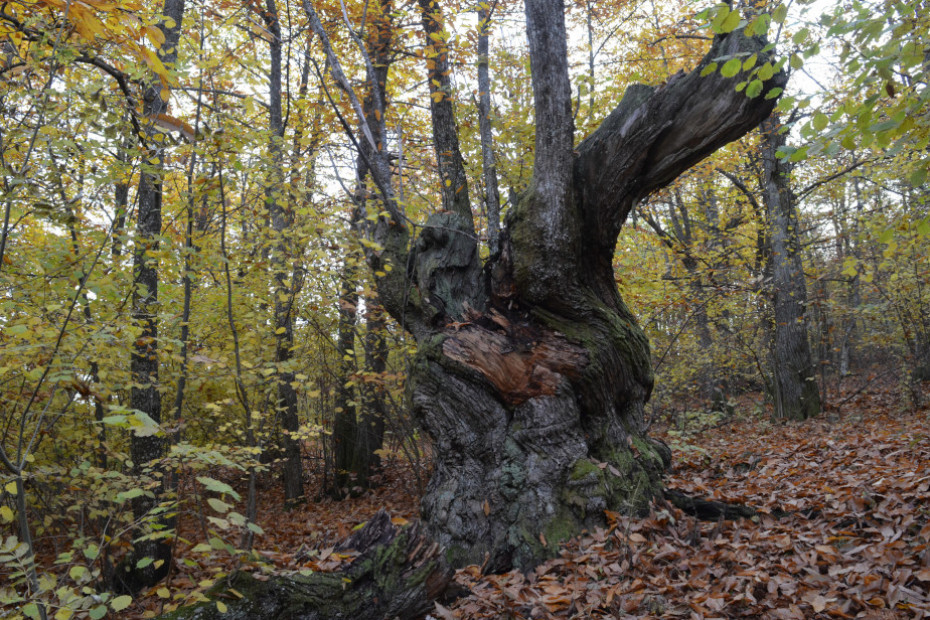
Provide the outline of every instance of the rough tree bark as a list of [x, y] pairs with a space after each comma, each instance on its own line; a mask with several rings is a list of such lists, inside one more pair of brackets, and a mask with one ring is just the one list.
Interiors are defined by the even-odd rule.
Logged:
[[490, 255], [496, 254], [499, 248], [500, 226], [500, 199], [496, 167], [493, 149], [493, 141], [490, 115], [491, 111], [489, 63], [489, 37], [492, 9], [485, 4], [480, 4], [477, 12], [478, 18], [478, 64], [477, 68], [478, 86], [478, 112], [480, 137], [487, 218], [487, 232]]
[[283, 483], [286, 504], [293, 505], [304, 499], [303, 474], [299, 438], [298, 396], [295, 386], [295, 373], [290, 366], [294, 344], [294, 314], [292, 310], [296, 286], [294, 270], [288, 268], [293, 259], [294, 254], [287, 240], [294, 218], [285, 184], [283, 143], [285, 130], [282, 108], [282, 38], [276, 0], [266, 0], [261, 16], [270, 35], [269, 118], [271, 167], [266, 190], [266, 203], [273, 236], [271, 261], [274, 271], [274, 309], [276, 381], [276, 417], [280, 419], [283, 454]]
[[762, 192], [767, 222], [769, 249], [769, 273], [772, 283], [774, 322], [774, 336], [772, 346], [772, 367], [775, 408], [774, 418], [802, 420], [818, 415], [821, 407], [819, 391], [808, 336], [808, 324], [806, 314], [807, 292], [800, 247], [797, 212], [789, 185], [789, 168], [775, 154], [785, 142], [785, 134], [780, 132], [782, 125], [776, 115], [765, 121], [762, 126], [762, 161], [763, 165]]
[[[377, 411], [369, 409], [369, 405], [380, 405], [380, 400], [367, 398], [359, 418], [353, 400], [355, 389], [347, 385], [351, 373], [358, 370], [354, 348], [359, 296], [356, 290], [355, 255], [349, 254], [344, 267], [339, 313], [339, 334], [337, 347], [340, 358], [340, 385], [336, 406], [336, 418], [333, 431], [334, 451], [335, 486], [332, 492], [337, 497], [343, 496], [345, 487], [367, 488], [376, 458], [375, 451], [380, 450], [383, 434], [383, 406], [380, 417]], [[385, 161], [385, 87], [394, 52], [393, 43], [394, 35], [392, 19], [393, 7], [391, 0], [383, 0], [371, 8], [370, 23], [365, 41], [356, 41], [365, 54], [367, 89], [361, 107], [362, 118], [360, 122], [368, 139], [361, 142], [356, 163], [357, 186], [355, 190], [352, 223], [357, 230], [364, 228], [364, 215], [370, 207], [373, 196], [369, 182], [373, 161]], [[384, 171], [389, 175], [390, 167], [385, 164]], [[371, 356], [366, 352], [366, 360], [372, 360]], [[390, 185], [391, 180], [389, 176], [385, 181]]]
[[[500, 251], [481, 266], [468, 192], [451, 111], [451, 91], [442, 69], [445, 50], [439, 45], [426, 49], [432, 96], [433, 123], [444, 211], [430, 216], [411, 248], [409, 230], [390, 187], [387, 156], [374, 150], [366, 156], [386, 214], [368, 231], [380, 247], [368, 254], [384, 307], [418, 340], [418, 352], [409, 373], [408, 395], [415, 417], [435, 441], [436, 466], [420, 508], [429, 532], [445, 549], [452, 564], [485, 563], [487, 570], [532, 566], [556, 551], [557, 543], [587, 527], [603, 523], [605, 509], [640, 514], [662, 490], [661, 473], [671, 457], [667, 447], [647, 438], [642, 412], [653, 382], [647, 339], [617, 291], [612, 262], [618, 234], [633, 205], [723, 145], [744, 135], [770, 114], [775, 100], [750, 99], [735, 90], [738, 78], [699, 74], [714, 58], [762, 52], [764, 41], [735, 33], [717, 37], [707, 56], [692, 73], [675, 75], [660, 87], [634, 86], [594, 133], [574, 148], [563, 4], [560, 0], [528, 0], [526, 10], [537, 125], [533, 181], [509, 214], [500, 239]], [[310, 2], [303, 4], [327, 52], [335, 80], [348, 84]], [[427, 32], [436, 32], [442, 20], [436, 2], [420, 0]], [[765, 83], [765, 90], [785, 84], [783, 73]], [[361, 118], [361, 104], [352, 103]]]
[[386, 417], [388, 413], [383, 380], [389, 353], [385, 334], [387, 327], [383, 314], [383, 309], [371, 306], [372, 300], [366, 300], [369, 304], [366, 317], [366, 332], [363, 339], [365, 355], [365, 369], [371, 376], [361, 389], [364, 406], [359, 418], [358, 433], [352, 469], [356, 476], [356, 484], [361, 488], [369, 488], [371, 484], [371, 476], [381, 468], [381, 458], [379, 452], [383, 447]]
[[449, 589], [454, 572], [443, 557], [441, 548], [425, 534], [420, 523], [401, 528], [393, 526], [389, 516], [382, 509], [365, 526], [337, 546], [336, 551], [355, 550], [361, 553], [345, 570], [336, 573], [315, 573], [308, 575], [276, 576], [260, 581], [243, 571], [234, 574], [210, 594], [219, 595], [222, 589], [234, 589], [239, 596], [226, 598], [226, 612], [220, 612], [212, 600], [162, 616], [162, 620], [370, 620], [418, 618], [435, 608], [433, 602]]
[[[130, 363], [132, 386], [130, 398], [131, 408], [146, 415], [156, 423], [161, 423], [161, 395], [159, 389], [158, 320], [158, 263], [154, 254], [158, 249], [161, 226], [162, 179], [166, 154], [165, 141], [150, 137], [142, 166], [138, 194], [137, 233], [134, 243], [132, 320], [143, 329], [134, 346]], [[139, 532], [130, 555], [116, 570], [114, 588], [131, 593], [155, 584], [168, 573], [172, 546], [167, 540], [152, 538], [151, 532]], [[177, 59], [177, 50], [186, 0], [165, 0], [163, 11], [164, 18], [159, 27], [165, 37], [158, 54], [165, 65], [170, 67]], [[165, 455], [166, 436], [156, 434], [145, 436], [133, 434], [129, 445], [134, 473], [140, 475], [148, 468], [158, 469], [157, 461]], [[132, 499], [133, 517], [139, 522], [151, 517], [163, 495], [166, 477], [162, 476], [155, 492]], [[143, 96], [143, 112], [147, 118], [153, 119], [167, 110], [167, 99], [163, 98], [162, 83], [156, 80], [147, 87]], [[154, 562], [138, 569], [137, 562], [147, 557], [153, 558]]]
[[341, 292], [338, 311], [338, 332], [336, 346], [339, 366], [337, 380], [339, 384], [337, 388], [333, 426], [333, 487], [328, 491], [336, 499], [342, 499], [351, 485], [351, 472], [358, 432], [358, 424], [355, 403], [354, 389], [350, 383], [351, 376], [356, 370], [354, 349], [355, 343], [355, 330], [357, 318], [358, 294], [356, 289], [355, 268], [355, 257], [350, 253], [346, 259], [341, 276]]

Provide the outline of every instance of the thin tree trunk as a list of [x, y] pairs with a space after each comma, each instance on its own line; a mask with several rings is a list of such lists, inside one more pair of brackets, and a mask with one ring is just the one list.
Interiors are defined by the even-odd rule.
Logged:
[[490, 116], [491, 104], [490, 94], [489, 53], [490, 11], [482, 4], [478, 10], [479, 29], [478, 44], [478, 111], [484, 182], [485, 186], [485, 199], [488, 222], [488, 243], [491, 256], [497, 254], [499, 247], [500, 225], [500, 200], [496, 167], [494, 158]]
[[[356, 288], [357, 273], [356, 256], [349, 254], [344, 267], [339, 315], [339, 339], [337, 347], [341, 359], [334, 431], [335, 495], [342, 497], [347, 485], [354, 489], [367, 488], [375, 451], [379, 449], [383, 432], [383, 415], [367, 406], [378, 404], [370, 399], [370, 391], [363, 386], [356, 388], [350, 384], [350, 375], [358, 370], [358, 356], [355, 350], [355, 339], [359, 298]], [[392, 5], [389, 0], [382, 0], [372, 14], [366, 40], [363, 45], [366, 62], [368, 86], [362, 107], [363, 123], [372, 141], [363, 143], [356, 164], [357, 185], [355, 195], [356, 206], [352, 216], [352, 227], [357, 233], [370, 199], [367, 179], [372, 172], [372, 160], [385, 157], [386, 82], [392, 58], [393, 25], [391, 21]], [[360, 419], [355, 404], [356, 395], [365, 399]], [[390, 187], [392, 180], [388, 178], [383, 181]], [[369, 333], [373, 326], [369, 324]]]
[[[122, 179], [114, 185], [114, 220], [112, 240], [112, 255], [116, 257], [122, 254], [123, 236], [125, 233], [125, 224], [128, 206], [129, 186], [128, 179], [124, 180]], [[116, 158], [123, 167], [128, 167], [129, 161], [128, 150], [131, 146], [130, 139], [125, 139], [117, 149]]]
[[[161, 230], [164, 162], [167, 152], [163, 142], [150, 134], [140, 177], [138, 213], [133, 265], [133, 302], [132, 319], [143, 329], [132, 350], [130, 369], [133, 384], [130, 397], [131, 408], [148, 416], [155, 423], [161, 423], [161, 397], [159, 380], [158, 325], [158, 264], [156, 256]], [[154, 585], [168, 573], [171, 547], [166, 539], [152, 539], [151, 533], [142, 530], [136, 538], [131, 556], [116, 576], [120, 590], [131, 592]], [[165, 455], [165, 437], [156, 434], [143, 436], [133, 434], [129, 443], [134, 475], [148, 475], [161, 473], [157, 462]], [[162, 61], [167, 67], [175, 63], [186, 0], [165, 0], [163, 11], [165, 19], [159, 26], [165, 38], [159, 52]], [[165, 477], [161, 476], [153, 496], [142, 495], [132, 500], [134, 518], [141, 522], [153, 518], [151, 514], [163, 497]], [[145, 91], [143, 112], [147, 118], [153, 118], [167, 110], [167, 100], [162, 98], [162, 83], [155, 80]], [[139, 568], [137, 563], [144, 558], [153, 558], [153, 562]], [[171, 525], [160, 517], [161, 525]]]
[[356, 476], [356, 484], [362, 488], [369, 488], [371, 475], [380, 468], [381, 459], [378, 453], [383, 448], [383, 443], [387, 410], [384, 393], [386, 388], [383, 383], [388, 353], [387, 343], [385, 338], [386, 324], [382, 315], [384, 311], [378, 307], [371, 307], [372, 300], [367, 300], [366, 332], [364, 336], [365, 364], [369, 379], [364, 383], [361, 391], [363, 406], [358, 419], [358, 432], [352, 469]]
[[355, 402], [355, 390], [349, 377], [356, 371], [355, 358], [355, 327], [357, 314], [358, 294], [356, 290], [354, 257], [350, 255], [346, 259], [341, 280], [341, 295], [339, 301], [339, 313], [337, 348], [339, 370], [333, 429], [333, 454], [334, 486], [331, 492], [334, 497], [343, 498], [351, 481], [358, 431]]
[[290, 365], [294, 346], [294, 316], [292, 311], [295, 295], [295, 273], [287, 271], [287, 265], [293, 262], [292, 242], [287, 238], [293, 227], [293, 212], [290, 206], [285, 184], [283, 144], [285, 130], [282, 109], [282, 43], [279, 17], [275, 0], [267, 0], [262, 16], [271, 38], [270, 45], [271, 63], [269, 77], [269, 116], [271, 167], [268, 184], [265, 191], [269, 217], [274, 239], [270, 262], [274, 271], [274, 308], [276, 388], [277, 395], [275, 410], [281, 421], [284, 458], [283, 477], [285, 500], [288, 504], [299, 503], [304, 497], [303, 474], [299, 436], [298, 396], [295, 386], [296, 376]]
[[789, 169], [775, 154], [785, 141], [785, 134], [780, 132], [782, 126], [776, 115], [762, 123], [763, 201], [766, 212], [770, 249], [769, 258], [772, 281], [774, 316], [774, 339], [772, 347], [772, 364], [774, 383], [775, 418], [801, 420], [818, 415], [821, 407], [820, 399], [808, 336], [808, 323], [806, 314], [807, 294], [805, 277], [802, 264], [797, 214], [789, 184]]

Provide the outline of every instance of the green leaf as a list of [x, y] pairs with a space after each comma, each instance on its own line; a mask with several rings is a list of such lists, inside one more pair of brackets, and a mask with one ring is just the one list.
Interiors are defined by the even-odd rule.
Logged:
[[196, 478], [207, 490], [223, 494], [229, 494], [237, 500], [241, 499], [240, 495], [229, 485], [209, 477], [202, 476]]
[[774, 68], [770, 62], [767, 62], [760, 67], [757, 73], [757, 77], [762, 80], [766, 81], [772, 78], [774, 74]]
[[805, 146], [794, 151], [789, 157], [789, 161], [793, 162], [797, 162], [802, 160], [806, 158], [808, 151], [808, 147]]
[[809, 33], [809, 28], [803, 28], [793, 36], [792, 40], [796, 45], [800, 45], [808, 37]]
[[89, 617], [93, 620], [99, 620], [104, 617], [107, 613], [107, 609], [105, 605], [99, 605], [91, 609], [88, 613]]
[[145, 557], [141, 559], [136, 563], [136, 569], [141, 569], [153, 563], [154, 559], [151, 557]]
[[925, 218], [919, 222], [916, 229], [919, 236], [924, 238], [930, 236], [930, 218]]
[[750, 98], [754, 98], [758, 97], [761, 93], [763, 88], [763, 84], [761, 80], [755, 79], [750, 82], [746, 89], [746, 95]]
[[701, 77], [705, 77], [715, 72], [718, 66], [716, 62], [712, 62], [704, 68], [701, 72]]
[[796, 70], [800, 69], [804, 64], [803, 60], [800, 56], [796, 54], [792, 54], [789, 62], [791, 67]]
[[722, 4], [717, 6], [717, 12], [714, 18], [711, 22], [711, 27], [714, 32], [719, 34], [723, 32], [723, 22], [730, 16], [731, 12], [730, 8], [726, 5]]
[[69, 575], [72, 579], [76, 581], [83, 577], [87, 570], [84, 566], [77, 565], [72, 567], [69, 571]]
[[111, 608], [115, 611], [121, 611], [127, 608], [132, 602], [132, 597], [128, 595], [124, 595], [116, 597], [110, 603]]
[[829, 119], [823, 112], [819, 112], [814, 115], [812, 122], [814, 129], [818, 131], [822, 131], [829, 123]]
[[781, 4], [776, 7], [772, 14], [772, 20], [780, 24], [783, 24], [787, 16], [787, 5]]
[[14, 335], [19, 335], [24, 334], [28, 332], [28, 326], [24, 324], [18, 324], [12, 326], [5, 330], [7, 334]]
[[734, 58], [729, 60], [725, 63], [721, 69], [721, 75], [726, 78], [731, 78], [738, 74], [742, 65], [742, 64], [739, 58]]
[[742, 68], [744, 71], [748, 71], [754, 67], [756, 63], [758, 58], [757, 54], [751, 54], [743, 63]]
[[783, 92], [783, 88], [779, 87], [775, 87], [767, 92], [765, 96], [766, 100], [772, 99], [777, 97]]
[[[922, 185], [926, 182], [927, 178], [927, 169], [923, 167], [916, 169], [909, 177], [910, 184], [914, 187], [918, 187]], [[926, 226], [928, 225], [926, 220], [921, 223]]]
[[213, 497], [207, 499], [207, 502], [212, 509], [217, 512], [222, 514], [227, 512], [232, 506], [221, 500], [217, 498], [211, 498]]
[[5, 506], [0, 506], [0, 523], [5, 524], [11, 523], [13, 521], [14, 517], [13, 511], [7, 506], [3, 505]]
[[27, 603], [20, 611], [27, 617], [36, 620], [40, 617], [38, 605], [35, 603]]
[[144, 494], [143, 489], [139, 488], [135, 488], [127, 491], [121, 492], [117, 494], [116, 499], [119, 502], [124, 502], [131, 499], [138, 497]]
[[735, 30], [739, 25], [741, 21], [741, 17], [739, 11], [731, 11], [721, 23], [720, 28], [720, 33], [729, 33]]

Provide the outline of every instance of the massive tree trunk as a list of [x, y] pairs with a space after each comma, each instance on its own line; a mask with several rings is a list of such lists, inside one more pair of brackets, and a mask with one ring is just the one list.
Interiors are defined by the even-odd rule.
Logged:
[[[381, 304], [418, 339], [418, 352], [409, 372], [408, 395], [415, 416], [435, 442], [436, 466], [420, 508], [429, 531], [455, 564], [486, 562], [487, 569], [526, 568], [555, 553], [558, 543], [585, 528], [604, 523], [604, 509], [641, 514], [662, 488], [661, 475], [671, 456], [667, 447], [646, 437], [642, 408], [653, 386], [648, 340], [617, 291], [612, 263], [617, 236], [633, 205], [724, 144], [746, 134], [770, 114], [775, 100], [750, 99], [735, 90], [738, 79], [699, 74], [714, 58], [760, 52], [765, 42], [735, 33], [717, 37], [705, 60], [691, 74], [678, 74], [658, 88], [634, 85], [597, 131], [574, 148], [563, 4], [560, 0], [528, 0], [526, 10], [537, 125], [533, 181], [508, 215], [498, 253], [481, 266], [467, 186], [457, 142], [444, 49], [436, 44], [426, 51], [443, 211], [430, 217], [409, 252], [409, 230], [390, 187], [387, 158], [377, 151], [369, 153], [372, 175], [387, 213], [369, 232], [381, 247], [367, 256], [377, 276]], [[312, 26], [324, 43], [335, 79], [347, 84], [314, 10], [305, 2]], [[437, 2], [420, 0], [427, 32], [436, 32], [441, 21]], [[780, 73], [765, 85], [766, 90], [785, 83]]]
[[[158, 264], [156, 256], [161, 230], [162, 178], [166, 153], [164, 137], [151, 133], [149, 138], [140, 179], [137, 218], [137, 235], [134, 242], [132, 319], [142, 329], [132, 351], [130, 366], [132, 385], [130, 398], [131, 408], [146, 415], [156, 423], [161, 423], [161, 395], [159, 390], [158, 317]], [[121, 566], [115, 577], [117, 589], [132, 592], [155, 584], [166, 575], [170, 565], [171, 545], [166, 539], [153, 538], [153, 532], [138, 532], [131, 555]], [[139, 522], [151, 517], [164, 493], [166, 476], [161, 475], [157, 462], [165, 455], [166, 437], [158, 434], [144, 436], [133, 434], [130, 447], [134, 475], [153, 474], [152, 479], [160, 479], [154, 492], [132, 499], [133, 516]], [[159, 27], [165, 37], [159, 51], [160, 58], [167, 67], [176, 61], [185, 0], [165, 0], [163, 12], [164, 20]], [[166, 111], [168, 101], [163, 95], [161, 82], [156, 81], [147, 87], [144, 96], [144, 115], [151, 120]], [[145, 558], [152, 558], [152, 562], [139, 569], [139, 562]]]
[[797, 211], [789, 185], [789, 169], [775, 154], [786, 141], [779, 119], [775, 116], [763, 122], [762, 156], [763, 168], [762, 191], [767, 223], [769, 245], [769, 270], [772, 283], [774, 318], [774, 336], [772, 349], [773, 385], [776, 418], [804, 420], [820, 413], [820, 396], [808, 336], [808, 324], [806, 314], [807, 292], [800, 247]]

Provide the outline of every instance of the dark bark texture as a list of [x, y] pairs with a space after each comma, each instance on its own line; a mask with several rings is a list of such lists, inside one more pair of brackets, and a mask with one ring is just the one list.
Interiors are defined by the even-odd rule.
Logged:
[[[158, 265], [153, 253], [157, 251], [161, 232], [162, 179], [166, 153], [164, 141], [150, 140], [142, 167], [138, 193], [137, 234], [134, 241], [132, 318], [143, 330], [135, 342], [130, 363], [132, 382], [130, 400], [131, 408], [147, 415], [156, 423], [161, 423], [161, 395], [159, 389], [158, 319]], [[156, 583], [166, 575], [170, 565], [170, 544], [165, 540], [154, 539], [139, 532], [130, 557], [116, 570], [114, 586], [119, 590], [133, 592]], [[159, 52], [162, 62], [167, 66], [173, 65], [177, 58], [177, 49], [186, 0], [165, 0], [163, 11], [166, 20], [160, 26], [165, 38]], [[132, 435], [130, 452], [135, 474], [141, 474], [146, 467], [162, 458], [167, 444], [164, 436], [155, 434], [147, 436]], [[148, 119], [167, 111], [167, 101], [161, 97], [162, 83], [156, 81], [145, 89], [143, 111]], [[132, 500], [134, 519], [141, 520], [148, 518], [157, 506], [165, 489], [163, 477], [153, 495], [143, 495]], [[135, 564], [144, 557], [154, 558], [154, 562], [140, 569]]]
[[[435, 471], [420, 505], [425, 526], [453, 564], [484, 563], [488, 571], [531, 567], [557, 552], [557, 544], [584, 529], [605, 523], [604, 509], [641, 514], [662, 490], [661, 474], [671, 458], [667, 446], [647, 438], [642, 409], [654, 385], [647, 338], [617, 291], [613, 263], [616, 239], [632, 206], [720, 147], [750, 131], [772, 112], [775, 100], [751, 99], [734, 89], [741, 77], [699, 76], [705, 65], [722, 56], [760, 53], [766, 42], [737, 33], [717, 37], [704, 61], [692, 72], [675, 75], [660, 87], [634, 86], [596, 131], [575, 148], [562, 0], [527, 0], [526, 16], [536, 107], [536, 142], [533, 180], [506, 217], [498, 252], [481, 266], [468, 195], [453, 116], [442, 107], [453, 93], [444, 72], [444, 49], [434, 46], [426, 51], [427, 73], [440, 84], [431, 106], [444, 209], [429, 218], [414, 243], [382, 172], [389, 162], [380, 152], [367, 153], [386, 213], [369, 232], [381, 249], [367, 255], [377, 280], [381, 304], [418, 340], [418, 352], [410, 368], [407, 390], [413, 414], [435, 443]], [[437, 2], [420, 0], [427, 32], [436, 32], [442, 18]], [[308, 2], [304, 4], [314, 28], [331, 54], [327, 37]], [[785, 85], [784, 73], [766, 82], [765, 90]], [[337, 62], [331, 61], [334, 79], [344, 80]]]
[[[401, 528], [393, 526], [390, 518], [382, 509], [360, 530], [336, 548], [340, 551], [351, 549], [362, 552], [345, 570], [335, 573], [317, 573], [306, 576], [274, 576], [265, 581], [256, 580], [249, 573], [237, 573], [220, 589], [209, 594], [224, 602], [229, 610], [220, 614], [213, 600], [163, 616], [162, 620], [378, 620], [397, 618], [419, 618], [434, 608], [433, 601], [443, 596], [452, 581], [453, 571], [444, 559], [439, 545], [428, 538], [419, 523]], [[242, 597], [224, 596], [222, 590], [235, 589]]]
[[[671, 455], [666, 447], [646, 437], [642, 411], [653, 381], [647, 338], [616, 290], [612, 261], [618, 232], [634, 204], [716, 149], [748, 132], [771, 112], [773, 102], [748, 98], [734, 90], [736, 80], [699, 74], [710, 58], [759, 50], [764, 43], [735, 34], [717, 38], [704, 63], [689, 74], [678, 74], [661, 87], [633, 86], [600, 128], [573, 150], [567, 72], [559, 73], [564, 65], [564, 30], [560, 30], [562, 8], [531, 2], [527, 6], [537, 104], [536, 164], [533, 182], [510, 213], [501, 238], [501, 250], [482, 271], [483, 283], [465, 286], [474, 258], [470, 232], [434, 218], [420, 237], [412, 269], [416, 286], [408, 295], [420, 304], [423, 325], [413, 328], [421, 346], [408, 383], [414, 414], [435, 441], [437, 463], [421, 507], [424, 518], [455, 564], [486, 561], [489, 570], [532, 566], [554, 553], [558, 541], [603, 522], [605, 509], [641, 514], [662, 488], [661, 475]], [[447, 270], [433, 269], [433, 256], [443, 256]], [[778, 75], [765, 88], [783, 84], [784, 76]]]
[[294, 346], [294, 315], [292, 311], [293, 301], [296, 294], [296, 274], [292, 266], [295, 254], [287, 240], [293, 221], [293, 210], [285, 184], [283, 144], [285, 129], [282, 108], [282, 39], [276, 0], [266, 0], [265, 8], [260, 13], [270, 35], [269, 117], [271, 169], [266, 190], [266, 203], [273, 236], [271, 261], [274, 271], [274, 309], [276, 381], [276, 418], [280, 420], [283, 461], [283, 483], [286, 503], [293, 504], [302, 501], [304, 494], [300, 445], [298, 434], [300, 423], [298, 415], [298, 396], [295, 386], [295, 372], [288, 367]]
[[774, 317], [774, 336], [772, 353], [775, 412], [775, 418], [801, 420], [816, 416], [821, 411], [820, 396], [808, 336], [808, 323], [806, 314], [807, 294], [805, 276], [803, 271], [797, 213], [789, 184], [789, 171], [787, 165], [777, 158], [776, 151], [785, 143], [785, 134], [779, 132], [782, 127], [776, 116], [763, 122], [762, 158], [763, 164], [762, 193], [766, 214], [769, 245], [769, 270], [772, 284]]

